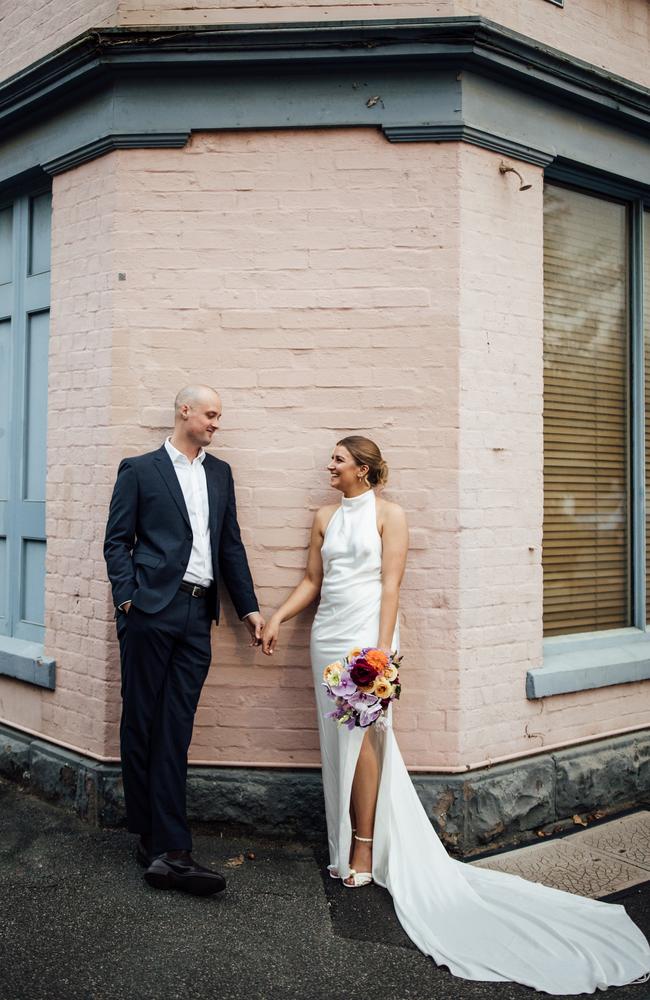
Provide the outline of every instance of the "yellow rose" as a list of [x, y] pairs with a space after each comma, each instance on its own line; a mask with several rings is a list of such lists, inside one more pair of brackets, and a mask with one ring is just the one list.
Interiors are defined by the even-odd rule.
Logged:
[[353, 649], [347, 654], [348, 659], [352, 659], [360, 655], [362, 651], [362, 649], [358, 647], [357, 647]]
[[398, 670], [392, 663], [388, 663], [381, 671], [383, 677], [390, 681], [395, 680], [398, 674]]
[[373, 692], [378, 698], [383, 699], [390, 698], [394, 690], [393, 686], [385, 677], [380, 676], [376, 678], [373, 687]]

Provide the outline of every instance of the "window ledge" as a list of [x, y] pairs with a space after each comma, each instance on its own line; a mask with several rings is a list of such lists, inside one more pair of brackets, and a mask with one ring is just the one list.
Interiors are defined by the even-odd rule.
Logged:
[[51, 690], [55, 690], [55, 660], [45, 657], [42, 644], [15, 638], [0, 636], [0, 676], [6, 676], [21, 680], [27, 683]]
[[526, 697], [531, 700], [551, 695], [561, 694], [650, 679], [650, 634], [635, 628], [627, 628], [604, 633], [587, 633], [574, 636], [559, 636], [544, 640], [544, 667], [527, 671], [526, 678]]

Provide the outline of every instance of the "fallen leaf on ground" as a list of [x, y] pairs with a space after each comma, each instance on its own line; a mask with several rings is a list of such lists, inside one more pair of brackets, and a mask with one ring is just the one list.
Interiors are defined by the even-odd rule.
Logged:
[[225, 862], [225, 866], [234, 868], [240, 866], [244, 863], [244, 857], [243, 853], [229, 859]]
[[572, 818], [574, 824], [579, 825], [586, 827], [588, 822], [578, 814], [574, 814]]

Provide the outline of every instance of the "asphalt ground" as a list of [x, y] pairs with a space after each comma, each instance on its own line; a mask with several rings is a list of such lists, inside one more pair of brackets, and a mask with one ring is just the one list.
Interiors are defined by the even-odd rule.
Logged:
[[[209, 899], [150, 889], [134, 859], [134, 837], [122, 830], [100, 830], [85, 825], [74, 815], [0, 779], [0, 1000], [295, 1000], [485, 1000], [522, 1000], [545, 995], [519, 985], [469, 982], [455, 978], [420, 953], [401, 930], [387, 892], [376, 886], [354, 892], [327, 876], [323, 846], [253, 837], [195, 827], [194, 856], [226, 874], [227, 891]], [[615, 897], [650, 938], [650, 882]], [[602, 994], [622, 1000], [650, 1000], [650, 984], [614, 988]]]

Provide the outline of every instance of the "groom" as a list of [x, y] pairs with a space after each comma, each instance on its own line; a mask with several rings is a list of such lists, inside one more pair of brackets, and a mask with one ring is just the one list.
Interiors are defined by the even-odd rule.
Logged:
[[196, 863], [191, 855], [192, 842], [186, 816], [187, 755], [197, 704], [211, 661], [211, 622], [219, 620], [220, 582], [225, 583], [238, 614], [251, 634], [251, 645], [260, 645], [263, 625], [237, 521], [234, 488], [230, 465], [204, 452], [218, 428], [222, 410], [219, 394], [209, 386], [187, 386], [176, 395], [174, 434], [156, 451], [120, 462], [106, 529], [104, 552], [115, 605], [122, 674], [121, 758], [128, 828], [141, 836], [135, 853], [148, 883], [157, 888], [178, 888], [197, 895], [208, 895], [226, 888], [223, 876]]

